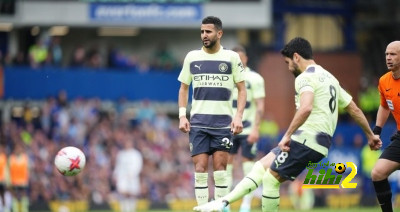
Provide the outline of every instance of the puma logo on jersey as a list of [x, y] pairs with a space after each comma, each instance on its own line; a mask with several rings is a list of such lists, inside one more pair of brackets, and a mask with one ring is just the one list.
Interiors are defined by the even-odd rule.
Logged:
[[194, 67], [199, 69], [200, 71], [201, 69], [202, 64], [198, 65], [195, 64]]

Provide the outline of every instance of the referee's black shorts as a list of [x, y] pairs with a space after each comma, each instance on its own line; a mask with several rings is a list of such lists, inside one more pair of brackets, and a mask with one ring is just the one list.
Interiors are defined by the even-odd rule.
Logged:
[[391, 142], [384, 150], [380, 157], [382, 159], [386, 159], [392, 161], [396, 161], [394, 162], [400, 163], [400, 131], [398, 131], [390, 138]]

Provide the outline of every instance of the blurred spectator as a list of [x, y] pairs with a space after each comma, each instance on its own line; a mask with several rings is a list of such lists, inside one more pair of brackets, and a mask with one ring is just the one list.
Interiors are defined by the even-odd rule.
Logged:
[[278, 140], [278, 136], [280, 131], [278, 124], [272, 118], [269, 118], [261, 120], [259, 132], [260, 132], [260, 140], [257, 144], [257, 148], [259, 152], [259, 156], [262, 157], [266, 154], [273, 148], [277, 145]]
[[380, 98], [379, 93], [377, 87], [377, 83], [372, 83], [374, 84], [369, 84], [367, 88], [363, 91], [360, 93], [359, 98], [360, 107], [362, 110], [366, 115], [370, 122], [374, 122], [376, 118], [376, 113], [379, 107], [380, 103]]
[[132, 70], [137, 68], [137, 59], [133, 56], [127, 55], [118, 49], [114, 47], [110, 47], [108, 51], [108, 67], [111, 68], [129, 70], [127, 69]]
[[147, 99], [146, 99], [142, 101], [140, 106], [138, 110], [136, 115], [136, 119], [140, 122], [142, 122], [146, 121], [151, 123], [153, 122], [156, 115], [155, 111], [152, 105], [151, 106], [151, 101]]
[[170, 120], [167, 116], [167, 114], [161, 111], [159, 111], [156, 116], [154, 121], [154, 125], [155, 129], [161, 132], [167, 131], [171, 124]]
[[44, 103], [41, 108], [41, 114], [40, 119], [41, 125], [43, 132], [50, 136], [51, 131], [53, 126], [52, 125], [52, 116], [53, 108], [57, 107], [56, 106], [56, 100], [53, 96], [49, 96]]
[[12, 58], [11, 58], [10, 54], [2, 52], [1, 50], [0, 52], [0, 66], [7, 66], [11, 65], [12, 62]]
[[0, 66], [4, 66], [5, 64], [3, 63], [5, 63], [4, 59], [4, 55], [2, 51], [0, 49]]
[[156, 49], [154, 53], [152, 63], [151, 63], [153, 68], [157, 70], [162, 70], [169, 71], [177, 69], [178, 65], [179, 65], [177, 60], [174, 57], [171, 51], [170, 51], [165, 43], [160, 43]]
[[150, 66], [147, 62], [143, 61], [139, 61], [138, 63], [138, 67], [137, 68], [138, 72], [143, 73], [149, 72], [150, 70]]
[[66, 91], [61, 90], [58, 94], [57, 98], [52, 102], [51, 98], [49, 103], [51, 108], [48, 108], [50, 113], [50, 129], [49, 133], [55, 140], [60, 141], [61, 138], [65, 137], [68, 130], [70, 118], [70, 115], [68, 109], [68, 102], [67, 95]]
[[33, 118], [33, 116], [31, 108], [29, 104], [30, 103], [25, 103], [24, 107], [23, 108], [23, 118], [24, 124], [28, 124], [32, 122]]
[[96, 48], [92, 48], [88, 53], [88, 67], [95, 69], [98, 69], [103, 68], [103, 63], [104, 59], [103, 59], [101, 54], [99, 50]]
[[365, 144], [362, 149], [361, 152], [362, 165], [362, 169], [361, 170], [363, 174], [369, 178], [370, 178], [371, 172], [377, 160], [381, 154], [383, 152], [380, 150], [374, 151], [370, 150], [369, 145], [367, 144]]
[[0, 211], [9, 212], [10, 210], [10, 206], [7, 204], [6, 199], [7, 186], [8, 182], [6, 182], [8, 177], [7, 175], [8, 173], [8, 156], [6, 150], [4, 141], [1, 141], [0, 146], [0, 201], [1, 205], [0, 206]]
[[143, 162], [142, 156], [140, 152], [134, 148], [134, 144], [133, 139], [129, 138], [124, 139], [123, 149], [118, 152], [116, 156], [115, 166], [113, 176], [116, 183], [116, 188], [119, 195], [120, 211], [123, 212], [136, 212], [136, 203], [141, 191], [140, 182], [140, 174], [142, 170]]
[[24, 66], [28, 65], [25, 55], [23, 51], [18, 51], [15, 57], [13, 58], [12, 63], [13, 66]]
[[9, 155], [9, 164], [12, 193], [13, 199], [12, 204], [13, 212], [29, 212], [29, 199], [28, 195], [29, 179], [29, 157], [25, 149], [24, 144], [21, 143], [16, 141], [13, 152]]
[[80, 45], [74, 49], [72, 54], [72, 58], [69, 64], [72, 68], [80, 68], [85, 67], [86, 63], [86, 51], [84, 47]]
[[43, 41], [42, 39], [38, 38], [35, 44], [32, 45], [29, 49], [29, 58], [30, 66], [33, 68], [38, 68], [42, 66], [45, 63], [48, 56], [48, 51], [47, 47]]
[[49, 65], [53, 66], [60, 67], [62, 63], [63, 54], [62, 53], [62, 49], [60, 43], [60, 37], [51, 37], [51, 39], [49, 49], [49, 56], [50, 60], [48, 61], [49, 63]]

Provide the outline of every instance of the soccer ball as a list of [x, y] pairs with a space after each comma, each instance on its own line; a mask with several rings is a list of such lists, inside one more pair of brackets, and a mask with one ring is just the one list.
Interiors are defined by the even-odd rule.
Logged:
[[345, 172], [346, 168], [346, 166], [342, 163], [337, 163], [335, 166], [335, 171], [339, 174], [341, 174]]
[[86, 162], [86, 159], [84, 153], [78, 148], [72, 146], [68, 146], [61, 149], [57, 154], [54, 161], [55, 166], [60, 173], [65, 176], [74, 176], [80, 173], [85, 166]]

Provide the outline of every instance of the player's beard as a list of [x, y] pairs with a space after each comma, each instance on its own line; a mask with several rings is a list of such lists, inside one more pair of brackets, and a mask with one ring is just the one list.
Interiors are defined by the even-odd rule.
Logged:
[[301, 74], [301, 71], [297, 69], [294, 69], [296, 70], [292, 72], [295, 78]]
[[214, 47], [216, 43], [216, 40], [210, 40], [208, 41], [209, 43], [207, 46], [203, 40], [203, 46], [206, 48], [210, 49]]
[[295, 78], [301, 74], [302, 73], [297, 64], [295, 63], [292, 65], [294, 66], [294, 70], [292, 72], [295, 77]]

